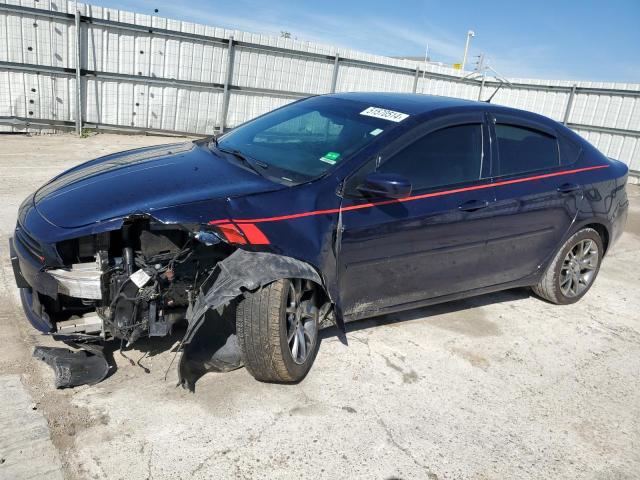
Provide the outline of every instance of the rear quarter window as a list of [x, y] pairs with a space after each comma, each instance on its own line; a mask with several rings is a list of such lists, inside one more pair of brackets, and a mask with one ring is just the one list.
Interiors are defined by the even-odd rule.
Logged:
[[561, 136], [559, 140], [560, 150], [560, 161], [561, 165], [569, 165], [573, 164], [577, 162], [582, 152], [582, 147], [575, 142], [563, 136]]
[[497, 141], [499, 163], [498, 174], [502, 176], [552, 168], [560, 165], [560, 158], [557, 138], [540, 131], [519, 126], [503, 124], [496, 124], [495, 129]]

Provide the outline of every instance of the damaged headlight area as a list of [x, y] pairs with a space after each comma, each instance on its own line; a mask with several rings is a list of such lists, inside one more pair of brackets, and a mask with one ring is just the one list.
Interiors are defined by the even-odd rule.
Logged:
[[191, 230], [185, 226], [163, 224], [148, 218], [134, 218], [125, 222], [119, 230], [59, 242], [56, 246], [61, 266], [44, 269], [57, 283], [57, 295], [55, 299], [40, 295], [44, 310], [51, 322], [54, 334], [72, 339], [121, 339], [128, 347], [141, 337], [159, 337], [169, 335], [176, 323], [185, 319], [187, 308], [194, 300], [201, 284], [215, 265], [233, 252], [233, 247], [221, 241], [214, 231]]

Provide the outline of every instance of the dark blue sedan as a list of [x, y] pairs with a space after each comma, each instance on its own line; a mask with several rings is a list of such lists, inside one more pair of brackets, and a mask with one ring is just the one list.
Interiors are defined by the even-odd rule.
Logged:
[[484, 103], [423, 95], [352, 93], [310, 97], [263, 115], [217, 138], [124, 152], [93, 160], [64, 172], [39, 189], [22, 203], [10, 253], [26, 316], [36, 328], [64, 339], [91, 343], [117, 338], [129, 345], [141, 337], [169, 335], [176, 323], [187, 320], [180, 371], [184, 384], [192, 384], [198, 360], [209, 369], [226, 370], [243, 365], [260, 381], [297, 382], [309, 371], [319, 346], [318, 329], [331, 321], [344, 330], [343, 322], [509, 288], [530, 286], [537, 295], [556, 304], [572, 304], [586, 294], [596, 278], [603, 258], [622, 232], [627, 214], [626, 165], [608, 158], [563, 125], [536, 114]]

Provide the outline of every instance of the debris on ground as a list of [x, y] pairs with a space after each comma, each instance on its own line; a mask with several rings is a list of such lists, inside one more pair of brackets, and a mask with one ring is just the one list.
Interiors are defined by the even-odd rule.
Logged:
[[54, 384], [58, 389], [78, 386], [88, 384], [92, 385], [98, 383], [104, 379], [109, 372], [109, 365], [99, 347], [92, 347], [89, 349], [82, 349], [75, 352], [66, 348], [38, 346], [34, 350], [33, 356], [45, 362], [54, 370], [55, 378]]

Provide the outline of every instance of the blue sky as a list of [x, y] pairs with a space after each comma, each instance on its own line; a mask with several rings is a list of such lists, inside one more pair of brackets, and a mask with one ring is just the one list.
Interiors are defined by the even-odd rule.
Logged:
[[89, 3], [151, 14], [156, 7], [162, 16], [260, 33], [279, 35], [280, 31], [288, 31], [301, 40], [315, 41], [390, 56], [406, 55], [423, 56], [428, 43], [432, 59], [450, 63], [461, 61], [467, 29], [475, 29], [476, 37], [472, 40], [470, 55], [486, 54], [492, 67], [503, 75], [517, 77], [627, 82], [640, 83], [640, 0], [574, 1], [512, 1], [492, 0], [487, 1], [347, 0], [298, 1], [292, 0], [193, 0], [186, 2], [163, 0], [89, 0]]

